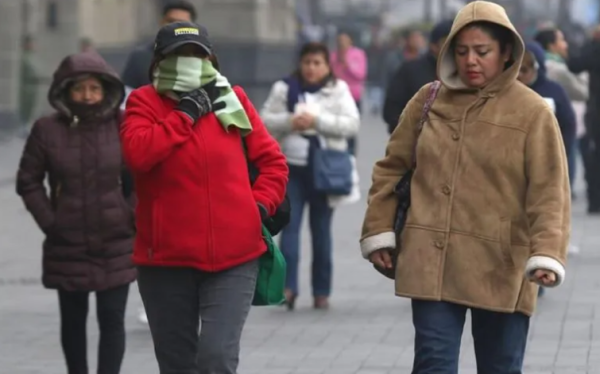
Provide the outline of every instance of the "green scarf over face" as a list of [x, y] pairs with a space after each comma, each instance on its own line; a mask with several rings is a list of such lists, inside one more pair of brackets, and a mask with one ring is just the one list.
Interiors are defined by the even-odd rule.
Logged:
[[240, 129], [242, 136], [245, 136], [252, 131], [252, 126], [243, 106], [226, 78], [217, 71], [209, 60], [195, 57], [176, 56], [172, 55], [167, 57], [159, 62], [153, 74], [153, 85], [159, 94], [165, 94], [171, 92], [189, 92], [193, 90], [198, 89], [210, 82], [216, 81], [215, 85], [219, 88], [220, 96], [214, 103], [225, 102], [225, 107], [214, 112], [226, 132], [229, 126], [234, 126]]

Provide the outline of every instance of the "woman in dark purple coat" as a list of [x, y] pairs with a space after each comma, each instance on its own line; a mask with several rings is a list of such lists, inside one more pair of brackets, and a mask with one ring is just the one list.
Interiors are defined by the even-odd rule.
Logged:
[[[123, 186], [123, 179], [127, 174], [122, 161], [119, 137], [120, 112], [119, 108], [124, 96], [124, 87], [118, 77], [101, 57], [93, 51], [65, 57], [55, 73], [48, 97], [56, 113], [39, 119], [34, 125], [25, 145], [17, 176], [17, 192], [22, 198], [26, 207], [46, 237], [43, 246], [43, 283], [46, 288], [58, 290], [61, 319], [61, 340], [69, 374], [88, 374], [86, 338], [86, 326], [89, 292], [96, 292], [98, 321], [100, 330], [98, 373], [117, 374], [120, 370], [125, 348], [124, 316], [130, 283], [136, 279], [136, 272], [130, 259], [135, 231], [132, 204], [133, 197]], [[47, 176], [50, 189], [48, 193], [44, 183]]]

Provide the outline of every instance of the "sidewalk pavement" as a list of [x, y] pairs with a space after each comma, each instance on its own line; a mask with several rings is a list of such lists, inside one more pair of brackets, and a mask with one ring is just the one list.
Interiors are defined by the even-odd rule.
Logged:
[[[240, 374], [408, 374], [411, 368], [413, 331], [408, 301], [394, 296], [392, 282], [380, 276], [360, 257], [358, 239], [365, 202], [364, 196], [360, 204], [341, 208], [335, 213], [334, 232], [335, 254], [335, 280], [331, 311], [312, 311], [308, 277], [310, 261], [308, 232], [303, 233], [302, 289], [296, 312], [290, 313], [283, 308], [253, 308], [243, 336]], [[44, 290], [39, 283], [42, 236], [14, 192], [14, 171], [22, 145], [16, 140], [10, 147], [0, 146], [0, 301], [0, 372], [13, 374], [64, 373], [65, 369], [60, 345], [57, 298], [55, 292]], [[531, 326], [525, 374], [600, 374], [600, 272], [597, 268], [600, 264], [600, 218], [586, 216], [582, 197], [574, 204], [572, 242], [580, 247], [582, 253], [571, 258], [568, 266], [566, 282], [561, 288], [549, 290], [540, 302]], [[158, 374], [149, 331], [136, 321], [136, 313], [141, 304], [136, 285], [132, 285], [127, 315], [127, 349], [122, 374]], [[366, 119], [360, 134], [358, 165], [362, 181], [362, 192], [366, 194], [373, 162], [383, 154], [386, 140], [385, 127], [378, 119]], [[470, 327], [467, 323], [462, 345], [461, 374], [476, 374]], [[95, 371], [98, 333], [93, 304], [90, 309], [88, 350], [91, 372]], [[579, 196], [584, 196], [580, 180], [576, 188]]]

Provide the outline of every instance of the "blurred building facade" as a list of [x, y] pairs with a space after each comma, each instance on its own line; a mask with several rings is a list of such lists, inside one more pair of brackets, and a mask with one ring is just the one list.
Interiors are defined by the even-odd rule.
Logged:
[[[84, 38], [91, 40], [94, 48], [103, 55], [119, 73], [130, 51], [137, 44], [151, 41], [158, 27], [164, 0], [0, 0], [0, 88], [0, 129], [16, 125], [22, 42], [25, 35], [31, 35], [34, 41], [36, 67], [42, 79], [38, 91], [38, 115], [47, 111], [46, 94], [52, 73], [62, 58], [79, 50], [79, 43]], [[198, 8], [198, 21], [209, 29], [223, 70], [233, 83], [243, 84], [252, 98], [257, 101], [263, 100], [271, 83], [289, 71], [293, 65], [296, 39], [296, 24], [294, 0], [190, 0]]]

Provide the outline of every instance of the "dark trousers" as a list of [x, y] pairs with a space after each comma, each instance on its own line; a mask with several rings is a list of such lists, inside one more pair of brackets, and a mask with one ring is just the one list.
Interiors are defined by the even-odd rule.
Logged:
[[520, 313], [502, 313], [470, 308], [456, 304], [445, 302], [412, 300], [413, 323], [415, 330], [415, 355], [412, 374], [458, 374], [460, 345], [466, 316], [467, 309], [471, 309], [472, 321], [472, 332], [477, 363], [477, 373], [482, 374], [521, 374], [522, 370], [529, 326], [529, 317]]
[[[154, 344], [155, 353], [161, 374], [236, 374], [239, 358], [241, 334], [253, 299], [258, 269], [258, 261], [254, 260], [234, 268], [216, 273], [209, 273], [189, 268], [153, 267], [138, 267], [138, 284], [147, 315]], [[199, 336], [199, 318], [202, 322]]]
[[313, 187], [313, 180], [310, 169], [306, 167], [289, 165], [289, 173], [287, 191], [291, 206], [291, 217], [289, 225], [282, 230], [280, 247], [285, 257], [287, 265], [286, 282], [286, 287], [295, 294], [299, 293], [298, 280], [298, 270], [300, 258], [300, 235], [304, 208], [308, 203], [309, 209], [309, 221], [312, 244], [312, 288], [313, 296], [329, 296], [331, 291], [332, 277], [332, 232], [331, 228], [333, 209], [329, 206], [327, 195], [316, 192]]
[[[96, 292], [96, 307], [100, 334], [97, 374], [119, 374], [125, 350], [125, 333], [124, 318], [129, 288], [129, 284], [112, 289]], [[87, 353], [87, 344], [86, 329], [89, 304], [89, 292], [71, 292], [58, 290], [61, 321], [61, 342], [66, 361], [69, 374], [88, 374]]]
[[[584, 174], [587, 186], [588, 210], [594, 213], [600, 213], [600, 128], [600, 124], [597, 119], [597, 115], [588, 113], [586, 116], [586, 134], [581, 139], [579, 144], [584, 166]], [[591, 109], [588, 105], [588, 111]]]

